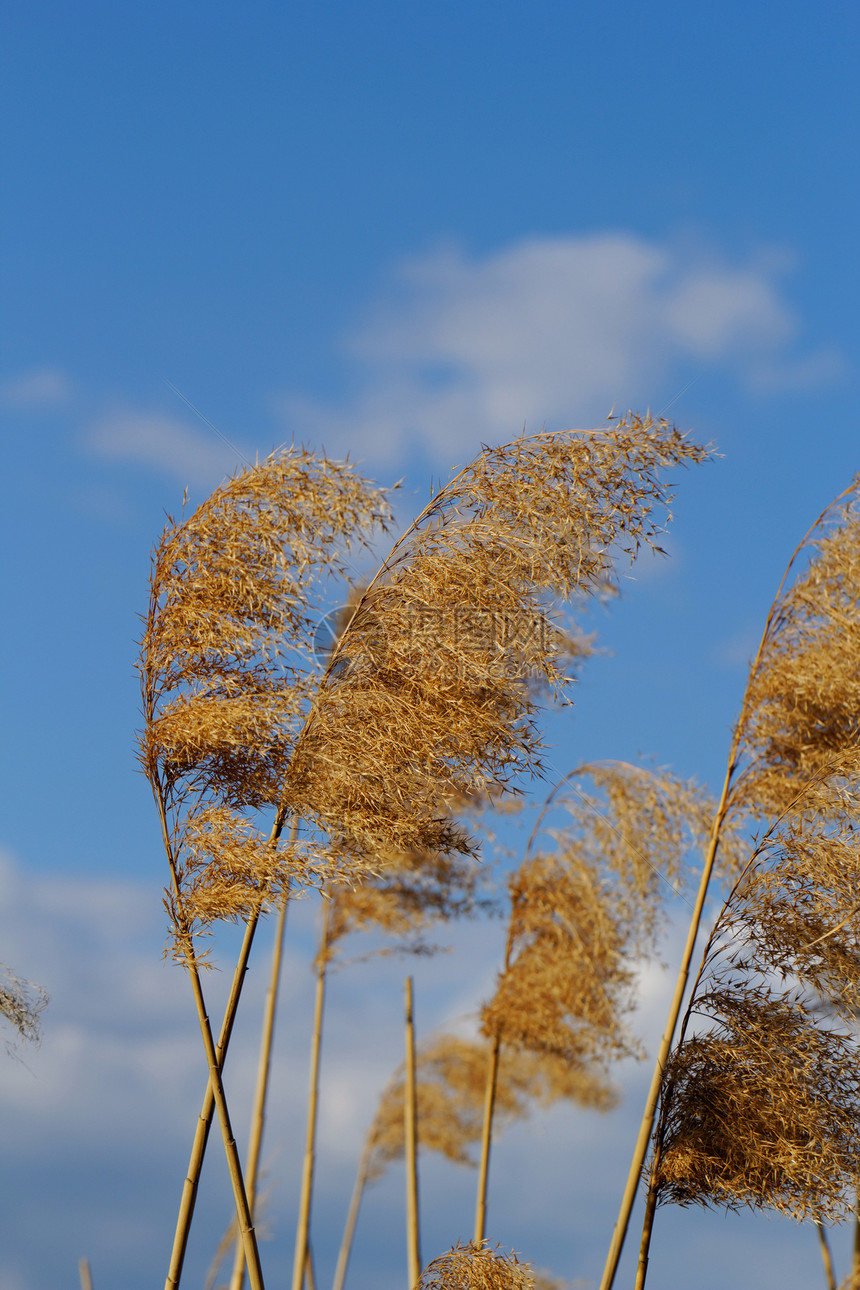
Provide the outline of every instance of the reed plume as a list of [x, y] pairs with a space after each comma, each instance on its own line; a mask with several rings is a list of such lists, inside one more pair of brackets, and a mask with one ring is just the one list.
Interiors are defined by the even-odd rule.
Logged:
[[[474, 1236], [476, 1244], [484, 1238], [489, 1157], [496, 1105], [496, 1085], [499, 1057], [509, 1053], [530, 1054], [536, 1063], [562, 1064], [572, 1072], [606, 1073], [610, 1061], [641, 1053], [625, 1022], [634, 1004], [635, 968], [642, 955], [654, 955], [666, 895], [683, 885], [685, 858], [707, 832], [713, 807], [702, 790], [667, 773], [621, 763], [596, 763], [575, 768], [550, 793], [528, 842], [525, 860], [509, 881], [511, 909], [504, 959], [495, 994], [482, 1011], [482, 1030], [491, 1042], [486, 1078], [485, 1117]], [[566, 808], [567, 822], [550, 833], [555, 849], [543, 853], [534, 850], [550, 809]]]
[[[469, 1039], [445, 1034], [429, 1039], [418, 1048], [416, 1090], [418, 1141], [419, 1150], [437, 1152], [453, 1163], [473, 1168], [478, 1162], [474, 1149], [480, 1145], [483, 1130], [486, 1075], [492, 1045], [484, 1038]], [[545, 1108], [565, 1099], [605, 1112], [616, 1103], [616, 1094], [600, 1071], [580, 1063], [572, 1066], [562, 1059], [541, 1058], [524, 1050], [505, 1049], [498, 1070], [495, 1115], [496, 1132], [528, 1116], [536, 1105]], [[391, 1164], [405, 1157], [404, 1116], [405, 1073], [401, 1065], [384, 1089], [362, 1150], [339, 1255], [333, 1290], [342, 1290], [364, 1190], [384, 1175]]]
[[[279, 812], [269, 838], [261, 834], [246, 814], [277, 803], [291, 745], [312, 690], [308, 665], [314, 624], [309, 612], [321, 576], [343, 571], [343, 547], [386, 514], [381, 496], [346, 466], [291, 448], [230, 479], [181, 524], [171, 520], [153, 554], [149, 601], [139, 663], [145, 726], [140, 738], [140, 758], [155, 798], [171, 877], [165, 900], [172, 929], [174, 953], [188, 968], [209, 1068], [210, 1083], [195, 1142], [167, 1284], [177, 1285], [212, 1106], [217, 1107], [252, 1287], [261, 1290], [263, 1276], [221, 1078], [221, 1067], [233, 1017], [227, 1017], [216, 1049], [198, 971], [205, 959], [194, 939], [221, 918], [248, 918], [245, 960], [261, 905], [296, 883], [317, 880], [332, 858], [311, 847], [277, 846], [286, 814]], [[230, 1006], [235, 1009], [244, 968], [234, 983]]]
[[[0, 1018], [10, 1026], [20, 1040], [37, 1044], [41, 1036], [40, 1016], [48, 1002], [48, 996], [41, 987], [19, 976], [5, 964], [0, 964]], [[8, 1052], [14, 1046], [4, 1039]]]
[[503, 793], [540, 769], [540, 738], [535, 719], [535, 687], [564, 688], [571, 644], [552, 618], [553, 605], [575, 597], [604, 593], [614, 585], [611, 554], [655, 546], [669, 495], [660, 473], [668, 466], [705, 459], [706, 450], [689, 442], [667, 423], [632, 417], [608, 431], [544, 433], [488, 449], [434, 496], [368, 585], [331, 655], [327, 674], [293, 754], [281, 802], [324, 831], [336, 829], [340, 847], [355, 854], [470, 851], [470, 838], [453, 820], [458, 803], [475, 795]]
[[435, 1259], [426, 1267], [416, 1285], [414, 1290], [536, 1290], [536, 1282], [528, 1264], [522, 1264], [514, 1253], [506, 1254], [499, 1248], [492, 1249], [483, 1244], [470, 1243], [466, 1245], [458, 1244], [449, 1251]]

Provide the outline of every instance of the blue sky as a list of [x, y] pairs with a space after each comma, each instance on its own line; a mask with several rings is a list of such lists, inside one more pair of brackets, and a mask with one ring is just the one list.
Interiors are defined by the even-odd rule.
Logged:
[[[551, 763], [561, 772], [579, 759], [643, 754], [716, 785], [751, 651], [787, 559], [805, 528], [860, 467], [857, 403], [857, 8], [846, 3], [725, 4], [395, 3], [41, 3], [4, 5], [1, 403], [5, 460], [2, 939], [1, 957], [52, 992], [41, 1050], [5, 1063], [0, 1096], [17, 1127], [2, 1171], [22, 1180], [0, 1253], [0, 1284], [12, 1290], [50, 1290], [88, 1253], [99, 1285], [146, 1286], [162, 1273], [200, 1072], [181, 971], [161, 963], [161, 869], [154, 812], [133, 758], [138, 699], [133, 664], [151, 546], [187, 485], [197, 501], [237, 464], [235, 454], [166, 384], [170, 381], [248, 458], [292, 439], [355, 458], [382, 483], [406, 477], [398, 508], [405, 518], [452, 467], [521, 429], [600, 424], [611, 407], [664, 410], [723, 455], [679, 479], [667, 562], [636, 568], [620, 602], [595, 618], [606, 653], [586, 670], [573, 713], [550, 719]], [[515, 1133], [499, 1151], [490, 1234], [560, 1275], [596, 1277], [611, 1226], [643, 1072], [632, 1070], [626, 1106], [610, 1121], [565, 1116]], [[349, 1171], [375, 1091], [397, 1059], [401, 964], [334, 992], [317, 1239], [321, 1260], [348, 1196]], [[711, 1250], [701, 1286], [733, 1283], [735, 1255], [760, 1286], [783, 1285], [803, 1258], [817, 1277], [813, 1236], [761, 1218], [738, 1220], [667, 1213], [655, 1238], [654, 1276], [669, 1288], [689, 1284], [690, 1266], [658, 1269], [659, 1249]], [[297, 1133], [304, 1079], [310, 907], [295, 919], [284, 1019], [283, 1177], [267, 1255], [277, 1276], [289, 1263]], [[421, 967], [417, 988], [428, 1027], [472, 1009], [493, 982], [493, 928], [459, 936], [463, 966]], [[369, 1213], [354, 1290], [402, 1285], [399, 1251], [387, 1231], [400, 1203], [392, 1180], [390, 1198]], [[427, 1164], [428, 1253], [464, 1234], [445, 1200], [472, 1185]], [[214, 1162], [188, 1278], [198, 1284], [227, 1207]], [[656, 1031], [664, 982], [650, 981], [641, 1028]], [[366, 1002], [374, 1014], [374, 1053], [351, 1017]], [[251, 1078], [253, 1025], [249, 1018], [247, 1068], [236, 1058], [236, 1101]], [[522, 1175], [535, 1192], [527, 1205], [515, 1184]], [[583, 1171], [600, 1183], [585, 1197]]]

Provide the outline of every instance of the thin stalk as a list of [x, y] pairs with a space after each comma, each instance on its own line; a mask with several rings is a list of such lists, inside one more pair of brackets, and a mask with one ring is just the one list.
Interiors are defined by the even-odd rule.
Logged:
[[[771, 632], [778, 620], [781, 598], [791, 570], [811, 535], [838, 503], [852, 491], [852, 485], [831, 502], [810, 527], [795, 549], [787, 566], [768, 616], [759, 646], [751, 668], [739, 715], [730, 746], [727, 770], [706, 854], [696, 901], [668, 1018], [658, 1054], [622, 1201], [599, 1290], [612, 1290], [653, 1128], [663, 1078], [689, 977], [689, 971], [720, 839], [721, 830], [729, 808], [729, 794], [738, 764], [749, 706], [750, 686], [760, 667]], [[656, 1176], [652, 1170], [651, 1187], [656, 1187]]]
[[405, 985], [405, 1046], [406, 1050], [404, 1116], [406, 1167], [407, 1224], [407, 1246], [409, 1290], [417, 1284], [421, 1272], [417, 1159], [417, 1107], [413, 999], [413, 980], [408, 976]]
[[855, 1216], [851, 1290], [860, 1290], [860, 1192], [858, 1192], [858, 1211]]
[[306, 1248], [305, 1269], [305, 1286], [306, 1290], [316, 1290], [316, 1283], [312, 1250], [309, 1240]]
[[328, 950], [328, 932], [330, 916], [330, 905], [325, 901], [320, 947], [317, 962], [317, 976], [311, 1054], [307, 1130], [301, 1192], [294, 1259], [292, 1290], [301, 1290], [308, 1252], [309, 1226], [315, 1156], [322, 1022], [323, 1018]]
[[650, 1243], [657, 1202], [658, 1190], [656, 1183], [661, 1156], [661, 1145], [658, 1141], [655, 1150], [654, 1159], [652, 1163], [640, 1249], [635, 1286], [635, 1290], [644, 1290], [649, 1258]]
[[[261, 1143], [263, 1134], [271, 1061], [271, 1053], [274, 1030], [287, 910], [289, 897], [286, 891], [282, 899], [273, 950], [271, 971], [265, 1006], [258, 1070], [258, 1074], [245, 1174], [249, 1207], [253, 1218], [255, 1208]], [[245, 1271], [244, 1253], [241, 1241], [237, 1235], [230, 1290], [243, 1290]]]
[[489, 1161], [493, 1119], [496, 1097], [501, 1039], [498, 1031], [494, 1036], [489, 1061], [485, 1091], [484, 1112], [474, 1234], [473, 1239], [475, 1246], [480, 1246], [485, 1237]]
[[[211, 1083], [207, 1085], [200, 1114], [198, 1118], [188, 1169], [184, 1183], [170, 1263], [164, 1290], [176, 1290], [179, 1284], [194, 1210], [199, 1182], [215, 1105]], [[219, 1070], [223, 1068], [248, 965], [250, 954], [263, 905], [263, 894], [247, 921], [243, 941], [235, 969], [217, 1047]], [[271, 845], [276, 845], [282, 833], [287, 813], [280, 809], [273, 826], [269, 841]], [[298, 817], [294, 816], [291, 831], [291, 841], [296, 838], [298, 827]]]
[[332, 1290], [343, 1290], [344, 1283], [353, 1241], [360, 1205], [367, 1179], [367, 1175], [371, 1152], [371, 1144], [368, 1135], [363, 1148], [352, 1193], [335, 1271]]
[[665, 1067], [669, 1057], [676, 1027], [689, 977], [689, 972], [712, 872], [718, 849], [721, 827], [726, 814], [729, 787], [734, 765], [733, 760], [727, 772], [709, 843], [697, 897], [667, 1022], [662, 1038], [643, 1114], [618, 1218], [601, 1284], [601, 1290], [611, 1290], [617, 1270], [654, 1124], [654, 1120]]
[[[474, 1245], [480, 1245], [485, 1236], [489, 1164], [493, 1120], [496, 1098], [502, 1036], [498, 1030], [493, 1038], [485, 1088], [484, 1111], [474, 1234]], [[512, 906], [505, 948], [502, 975], [509, 970], [513, 948], [514, 926], [514, 910]], [[526, 846], [526, 858], [528, 858], [539, 828], [548, 808], [549, 798]]]
[[264, 1286], [256, 1238], [248, 1204], [236, 1142], [232, 1130], [221, 1074], [221, 1066], [205, 1004], [198, 966], [195, 961], [182, 896], [167, 820], [163, 790], [152, 785], [159, 813], [163, 840], [168, 859], [180, 933], [184, 946], [187, 967], [209, 1070], [210, 1086], [213, 1091], [236, 1207], [238, 1225], [248, 1266], [252, 1290], [264, 1290]]
[[823, 1224], [815, 1219], [815, 1225], [818, 1234], [824, 1271], [828, 1290], [837, 1290], [837, 1285], [830, 1247]]
[[79, 1259], [79, 1277], [81, 1290], [93, 1290], [93, 1285], [89, 1261], [86, 1257]]
[[[215, 1106], [212, 1084], [208, 1084], [197, 1123], [187, 1173], [184, 1182], [170, 1263], [164, 1290], [176, 1290], [179, 1284], [195, 1205], [200, 1175]], [[220, 1068], [222, 1070], [260, 913], [259, 907], [248, 920], [242, 945], [237, 963], [216, 1051]]]

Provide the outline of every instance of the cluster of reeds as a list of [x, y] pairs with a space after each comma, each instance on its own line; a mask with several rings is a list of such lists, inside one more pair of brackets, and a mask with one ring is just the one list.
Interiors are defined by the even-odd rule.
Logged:
[[[156, 550], [140, 659], [144, 720], [140, 756], [154, 794], [170, 876], [166, 899], [174, 955], [187, 965], [209, 1070], [166, 1285], [178, 1286], [209, 1125], [217, 1111], [236, 1203], [237, 1244], [230, 1290], [264, 1286], [254, 1221], [282, 938], [288, 901], [303, 889], [320, 891], [321, 914], [307, 1135], [292, 1290], [316, 1286], [310, 1223], [325, 981], [348, 936], [373, 931], [386, 951], [430, 952], [434, 927], [485, 908], [473, 859], [481, 849], [473, 811], [492, 812], [523, 793], [543, 769], [540, 706], [564, 695], [591, 646], [565, 608], [615, 592], [617, 563], [658, 544], [670, 498], [665, 471], [708, 456], [668, 424], [631, 416], [603, 430], [542, 433], [484, 450], [435, 494], [366, 584], [351, 591], [322, 669], [314, 658], [314, 636], [331, 577], [345, 580], [349, 548], [390, 523], [384, 495], [345, 464], [293, 448], [238, 474], [187, 517], [169, 524]], [[664, 901], [684, 884], [690, 852], [705, 846], [708, 874], [720, 846], [729, 873], [744, 871], [708, 962], [727, 954], [727, 935], [745, 946], [719, 1012], [716, 986], [695, 1000], [716, 1022], [697, 1049], [680, 1049], [664, 1089], [660, 1158], [652, 1172], [655, 1198], [699, 1199], [702, 1178], [716, 1178], [721, 1202], [745, 1166], [712, 1163], [705, 1114], [715, 1073], [744, 1038], [750, 1046], [724, 1088], [733, 1115], [750, 1089], [766, 1088], [765, 1048], [800, 1046], [808, 1061], [796, 1060], [792, 1162], [771, 1161], [748, 1176], [751, 1189], [772, 1176], [795, 1199], [788, 1179], [815, 1106], [828, 1096], [834, 1108], [819, 1133], [841, 1133], [853, 1111], [838, 1023], [857, 1003], [848, 986], [855, 914], [847, 908], [853, 766], [835, 757], [853, 742], [852, 694], [845, 690], [824, 626], [852, 613], [834, 533], [815, 531], [815, 558], [779, 601], [753, 675], [720, 803], [666, 771], [613, 763], [581, 765], [551, 794], [509, 883], [509, 920], [497, 989], [481, 1014], [482, 1037], [441, 1037], [415, 1047], [411, 987], [407, 996], [406, 1061], [385, 1092], [365, 1146], [336, 1284], [341, 1287], [362, 1189], [402, 1154], [407, 1160], [410, 1287], [514, 1287], [552, 1284], [483, 1243], [492, 1133], [538, 1106], [566, 1099], [604, 1111], [615, 1102], [609, 1064], [640, 1049], [628, 1028], [638, 964], [656, 951]], [[221, 1073], [258, 919], [266, 910], [280, 911], [248, 1161], [242, 1173]], [[479, 1167], [474, 1238], [428, 1265], [419, 1280], [417, 1153], [421, 1147]], [[246, 926], [220, 1035], [212, 1033], [201, 985], [209, 935], [224, 918]], [[844, 1161], [829, 1161], [830, 1191], [809, 1192], [808, 1211], [820, 1219], [837, 1210], [854, 1141], [845, 1137]], [[781, 821], [744, 870], [738, 837], [769, 811]], [[669, 1106], [692, 1108], [699, 1097], [700, 1140]], [[813, 834], [820, 840], [797, 890], [798, 853]], [[809, 949], [804, 977], [793, 945], [801, 925]], [[825, 841], [831, 866], [827, 898], [819, 871]], [[739, 1009], [737, 977], [757, 975]], [[779, 994], [770, 979], [781, 971], [795, 993]], [[830, 1008], [825, 1025], [806, 995]]]

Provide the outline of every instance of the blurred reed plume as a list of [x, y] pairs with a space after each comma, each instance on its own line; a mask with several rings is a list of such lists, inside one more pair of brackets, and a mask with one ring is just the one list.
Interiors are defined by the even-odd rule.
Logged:
[[[644, 1284], [654, 1212], [659, 1201], [770, 1209], [817, 1221], [853, 1212], [860, 1152], [860, 1056], [855, 1025], [860, 1001], [860, 847], [855, 824], [860, 801], [860, 722], [856, 705], [860, 659], [860, 513], [856, 481], [818, 520], [791, 560], [794, 579], [779, 591], [753, 666], [736, 734], [725, 796], [727, 811], [758, 828], [760, 839], [726, 899], [709, 938], [675, 1051], [667, 1064], [653, 1154], [638, 1284]], [[687, 1036], [695, 1017], [698, 1033]]]
[[[41, 987], [20, 977], [5, 964], [0, 964], [0, 1018], [10, 1026], [19, 1040], [38, 1044], [41, 1034], [40, 1016], [48, 1002], [48, 996]], [[3, 1039], [8, 1051], [14, 1051], [14, 1042]]]
[[[482, 1011], [482, 1030], [492, 1043], [485, 1079], [485, 1119], [474, 1238], [479, 1243], [484, 1237], [489, 1157], [497, 1095], [499, 1054], [527, 1054], [550, 1070], [561, 1067], [596, 1088], [606, 1087], [609, 1062], [642, 1053], [625, 1024], [633, 1005], [636, 961], [655, 953], [665, 900], [684, 884], [686, 857], [706, 838], [714, 805], [702, 790], [663, 771], [611, 762], [580, 766], [568, 774], [550, 794], [531, 834], [523, 863], [509, 880], [511, 911], [503, 964], [495, 994]], [[568, 816], [564, 826], [550, 831], [544, 827], [549, 812], [561, 806]], [[543, 833], [555, 843], [552, 850], [537, 852], [534, 845]]]
[[536, 1290], [536, 1282], [529, 1265], [520, 1263], [514, 1252], [506, 1254], [499, 1249], [492, 1249], [483, 1244], [470, 1243], [466, 1245], [458, 1245], [434, 1260], [425, 1268], [414, 1290]]

